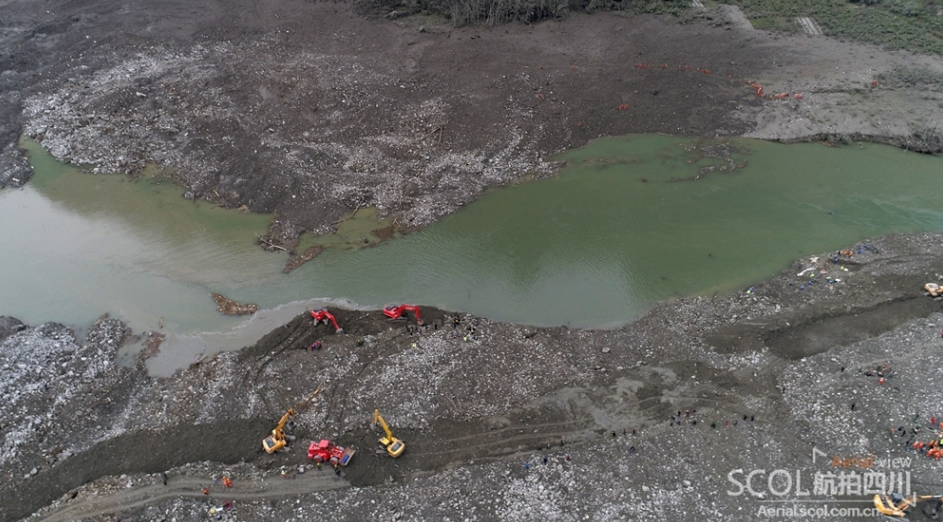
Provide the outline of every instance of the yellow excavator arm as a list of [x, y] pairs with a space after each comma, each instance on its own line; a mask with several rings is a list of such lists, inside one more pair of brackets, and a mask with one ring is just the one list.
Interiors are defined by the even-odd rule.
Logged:
[[385, 421], [376, 408], [374, 415], [373, 424], [379, 424], [383, 429], [385, 433], [385, 437], [379, 439], [379, 443], [384, 447], [389, 455], [394, 458], [399, 457], [405, 449], [405, 443], [394, 437], [390, 429]]
[[287, 412], [282, 416], [276, 427], [272, 432], [271, 436], [265, 438], [262, 442], [263, 449], [268, 453], [273, 453], [287, 444], [284, 435], [283, 429], [289, 418], [295, 416], [295, 411], [290, 407]]
[[943, 500], [943, 497], [929, 495], [905, 497], [897, 497], [897, 502], [892, 495], [882, 494], [876, 494], [873, 498], [875, 508], [883, 515], [902, 518], [906, 516], [908, 510], [918, 502], [933, 499]]

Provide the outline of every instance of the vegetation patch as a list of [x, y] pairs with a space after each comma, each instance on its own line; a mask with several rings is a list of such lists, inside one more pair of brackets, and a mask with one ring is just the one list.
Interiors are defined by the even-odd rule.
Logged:
[[[943, 54], [943, 0], [728, 0], [724, 2], [704, 2], [708, 8], [727, 3], [739, 6], [756, 28], [787, 33], [796, 33], [802, 30], [796, 21], [798, 17], [812, 17], [827, 35], [880, 45], [892, 49], [905, 49], [917, 52]], [[631, 14], [659, 14], [685, 17], [697, 16], [690, 0], [353, 0], [362, 12], [390, 18], [417, 16], [444, 19], [456, 27], [475, 24], [492, 25], [509, 22], [533, 23], [545, 19], [560, 19], [573, 12], [616, 11]]]
[[354, 0], [359, 8], [366, 12], [393, 18], [416, 15], [428, 16], [437, 15], [444, 16], [457, 27], [473, 24], [491, 25], [508, 22], [531, 23], [546, 19], [560, 19], [572, 12], [617, 11], [660, 14], [678, 15], [690, 9], [690, 1], [685, 0], [472, 0]]
[[817, 22], [825, 34], [879, 45], [892, 49], [905, 49], [916, 52], [943, 54], [943, 0], [730, 0], [740, 7], [756, 28], [786, 32], [797, 32], [801, 30], [795, 19], [799, 17], [811, 17]]
[[917, 67], [898, 67], [888, 72], [877, 76], [877, 81], [883, 86], [891, 88], [914, 88], [925, 91], [943, 92], [943, 74]]

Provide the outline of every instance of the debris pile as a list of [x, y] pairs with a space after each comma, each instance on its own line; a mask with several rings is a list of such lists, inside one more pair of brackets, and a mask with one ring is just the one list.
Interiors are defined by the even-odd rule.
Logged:
[[249, 315], [254, 313], [258, 310], [258, 306], [254, 304], [241, 304], [222, 295], [217, 293], [213, 293], [212, 296], [217, 305], [217, 310], [221, 313], [232, 316]]

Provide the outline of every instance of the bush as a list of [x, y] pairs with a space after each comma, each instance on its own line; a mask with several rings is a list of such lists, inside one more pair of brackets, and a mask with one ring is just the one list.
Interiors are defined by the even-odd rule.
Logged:
[[482, 24], [491, 25], [513, 21], [531, 23], [546, 19], [560, 18], [573, 11], [588, 11], [622, 10], [640, 13], [670, 14], [677, 15], [690, 8], [689, 2], [684, 0], [354, 0], [361, 11], [375, 15], [385, 16], [394, 11], [400, 16], [425, 12], [437, 13], [448, 17], [456, 27], [471, 24]]
[[918, 16], [924, 13], [925, 9], [923, 4], [917, 0], [888, 0], [883, 4], [890, 12], [904, 16]]
[[900, 48], [918, 52], [943, 53], [943, 16], [936, 15], [942, 1], [938, 0], [729, 0], [738, 5], [757, 27], [774, 30], [793, 31], [797, 28], [793, 20], [800, 16], [809, 16], [815, 19], [825, 34], [833, 36], [877, 44], [890, 48]]

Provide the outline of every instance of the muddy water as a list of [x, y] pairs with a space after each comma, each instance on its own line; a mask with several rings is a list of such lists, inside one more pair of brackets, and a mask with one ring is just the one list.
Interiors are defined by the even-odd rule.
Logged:
[[[943, 191], [943, 160], [886, 147], [867, 145], [832, 148], [817, 144], [783, 145], [750, 140], [730, 140], [724, 146], [657, 135], [601, 140], [560, 157], [572, 165], [555, 178], [494, 190], [465, 209], [418, 233], [363, 249], [345, 249], [382, 225], [360, 216], [343, 226], [341, 236], [328, 240], [335, 246], [288, 275], [281, 274], [286, 255], [261, 251], [255, 244], [256, 233], [264, 233], [269, 217], [245, 214], [185, 200], [158, 174], [133, 182], [117, 176], [87, 176], [55, 162], [34, 147], [30, 155], [37, 175], [24, 189], [0, 192], [0, 312], [33, 323], [51, 320], [83, 325], [107, 311], [128, 320], [137, 331], [162, 329], [168, 336], [159, 356], [149, 362], [152, 372], [164, 375], [206, 353], [244, 346], [306, 307], [342, 300], [349, 305], [376, 307], [393, 302], [413, 302], [472, 312], [497, 319], [541, 325], [613, 326], [638, 316], [657, 300], [678, 296], [735, 291], [777, 272], [797, 257], [839, 248], [861, 239], [889, 232], [943, 229], [943, 214], [935, 200]], [[259, 305], [261, 311], [250, 319], [218, 316], [210, 292]]]

